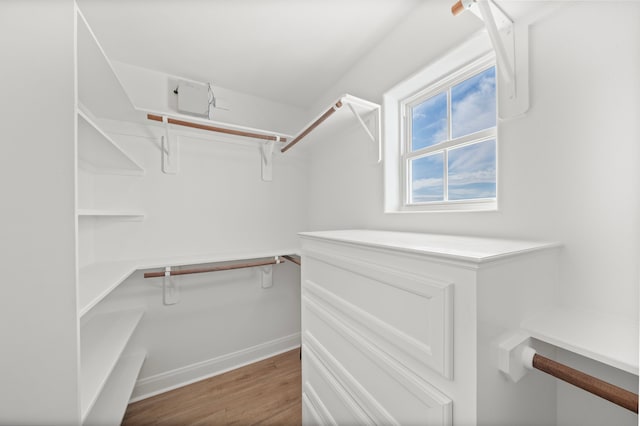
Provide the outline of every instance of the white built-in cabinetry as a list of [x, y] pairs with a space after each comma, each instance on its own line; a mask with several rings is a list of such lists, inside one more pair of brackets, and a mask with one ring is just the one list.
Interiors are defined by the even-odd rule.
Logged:
[[[533, 374], [517, 384], [509, 382], [498, 370], [498, 344], [504, 336], [517, 329], [524, 318], [550, 307], [556, 297], [558, 266], [558, 244], [408, 233], [357, 230], [302, 233], [302, 262], [303, 424], [439, 424], [443, 425], [494, 424], [555, 424], [555, 382]], [[538, 350], [544, 352], [547, 345], [537, 342]]]
[[129, 266], [112, 263], [98, 263], [89, 253], [94, 253], [95, 233], [102, 232], [104, 228], [96, 226], [98, 221], [139, 220], [144, 219], [144, 213], [135, 209], [119, 205], [112, 208], [96, 202], [97, 193], [88, 198], [85, 188], [91, 186], [92, 176], [99, 174], [126, 175], [133, 179], [144, 174], [143, 168], [123, 150], [99, 127], [98, 118], [115, 118], [122, 119], [136, 113], [82, 13], [77, 10], [77, 165], [77, 233], [79, 266], [78, 275], [77, 304], [80, 327], [80, 385], [79, 390], [80, 412], [80, 422], [87, 424], [120, 424], [137, 377], [145, 357], [144, 353], [127, 353], [127, 345], [143, 315], [143, 310], [127, 310], [92, 315], [90, 310], [131, 272]]

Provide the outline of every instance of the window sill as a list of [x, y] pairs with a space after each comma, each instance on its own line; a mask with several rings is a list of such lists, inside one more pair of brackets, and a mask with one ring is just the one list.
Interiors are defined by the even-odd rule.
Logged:
[[438, 203], [434, 203], [423, 205], [404, 206], [392, 209], [385, 209], [385, 214], [422, 213], [445, 212], [495, 212], [499, 211], [497, 200], [486, 201], [474, 201]]

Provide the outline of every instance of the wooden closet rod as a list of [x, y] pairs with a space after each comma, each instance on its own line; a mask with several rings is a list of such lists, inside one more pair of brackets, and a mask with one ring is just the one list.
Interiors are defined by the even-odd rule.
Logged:
[[454, 16], [456, 16], [461, 13], [465, 10], [465, 7], [461, 0], [459, 0], [451, 7], [451, 11]]
[[338, 100], [334, 106], [330, 108], [321, 116], [309, 126], [300, 134], [280, 151], [283, 153], [287, 151], [317, 127], [329, 117], [338, 109], [342, 107], [342, 101]]
[[[271, 265], [284, 262], [284, 260], [270, 259], [272, 260], [264, 261], [250, 262], [233, 264], [214, 267], [179, 270], [175, 270], [169, 271], [169, 275], [173, 276], [176, 275], [182, 275], [203, 273], [237, 269]], [[166, 273], [164, 272], [148, 272], [144, 273], [144, 278], [151, 278], [164, 277]]]
[[533, 357], [533, 368], [537, 369], [589, 392], [636, 413], [638, 413], [638, 395], [624, 389], [552, 360], [536, 353]]
[[[172, 118], [167, 119], [168, 124], [173, 124], [193, 128], [240, 136], [265, 140], [287, 142], [287, 138], [256, 133], [225, 128], [201, 124]], [[163, 122], [163, 117], [159, 115], [147, 114], [147, 119], [156, 121]]]

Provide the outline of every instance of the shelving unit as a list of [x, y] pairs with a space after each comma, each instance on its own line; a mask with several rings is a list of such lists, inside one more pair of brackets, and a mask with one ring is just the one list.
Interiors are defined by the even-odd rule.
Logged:
[[[101, 392], [110, 378], [130, 338], [143, 315], [143, 310], [121, 311], [96, 316], [81, 326], [80, 352], [81, 356], [80, 367], [81, 385], [80, 389], [81, 413], [82, 422], [84, 422], [92, 408], [102, 396]], [[115, 379], [116, 383], [122, 381]]]
[[[80, 352], [80, 383], [79, 392], [81, 423], [92, 424], [119, 424], [125, 411], [130, 396], [145, 358], [145, 353], [123, 356], [128, 343], [143, 315], [143, 310], [122, 311], [92, 316], [85, 315], [135, 270], [133, 262], [110, 262], [93, 264], [79, 268], [77, 285]], [[78, 167], [89, 173], [84, 174], [78, 173], [79, 179], [89, 179], [85, 183], [91, 183], [92, 174], [106, 174], [130, 176], [143, 176], [146, 171], [101, 128], [100, 121], [105, 119], [142, 122], [144, 115], [136, 110], [118, 78], [112, 66], [80, 10], [77, 9], [77, 84], [78, 89], [77, 126], [77, 159]], [[79, 251], [89, 250], [94, 242], [93, 233], [102, 232], [94, 220], [142, 220], [145, 216], [143, 212], [126, 208], [77, 208], [78, 230]], [[86, 205], [88, 200], [79, 199], [79, 206]]]
[[535, 338], [561, 348], [595, 360], [635, 375], [639, 373], [638, 354], [638, 324], [612, 315], [582, 310], [557, 307], [550, 311], [542, 312], [522, 322], [522, 328]]

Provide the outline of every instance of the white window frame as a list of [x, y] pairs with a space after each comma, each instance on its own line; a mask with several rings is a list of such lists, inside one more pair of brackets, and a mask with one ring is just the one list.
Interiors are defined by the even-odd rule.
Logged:
[[[497, 115], [496, 119], [496, 126], [456, 138], [450, 138], [452, 130], [451, 125], [451, 101], [450, 91], [452, 87], [492, 67], [496, 67], [496, 62], [492, 55], [488, 55], [453, 72], [442, 80], [428, 86], [419, 92], [401, 101], [400, 105], [401, 113], [401, 153], [400, 157], [403, 180], [402, 191], [402, 210], [447, 210], [454, 209], [459, 210], [466, 209], [470, 210], [487, 209], [496, 209], [497, 193], [495, 198], [491, 198], [460, 200], [448, 200], [448, 154], [450, 150], [489, 140], [496, 140], [496, 187], [498, 169], [497, 146], [498, 142], [497, 133]], [[412, 123], [410, 119], [412, 108], [420, 104], [430, 98], [444, 92], [447, 94], [447, 140], [415, 151], [411, 151], [412, 139], [411, 131]], [[411, 161], [442, 152], [444, 164], [443, 183], [444, 201], [419, 202], [410, 203], [411, 191]]]
[[[495, 128], [478, 132], [418, 150], [419, 154], [409, 153], [410, 136], [407, 140], [407, 120], [405, 120], [407, 106], [416, 105], [434, 95], [496, 64], [495, 56], [487, 37], [477, 36], [460, 45], [422, 70], [390, 90], [384, 96], [384, 173], [385, 213], [409, 213], [461, 211], [494, 211], [498, 210], [499, 188], [499, 179], [498, 118]], [[482, 199], [439, 201], [409, 204], [409, 187], [410, 177], [408, 167], [408, 158], [417, 158], [446, 149], [450, 149], [492, 139], [496, 140], [496, 198]], [[496, 104], [499, 98], [498, 72], [496, 72]], [[445, 191], [447, 191], [446, 174], [445, 172]], [[496, 113], [500, 106], [496, 105]]]

